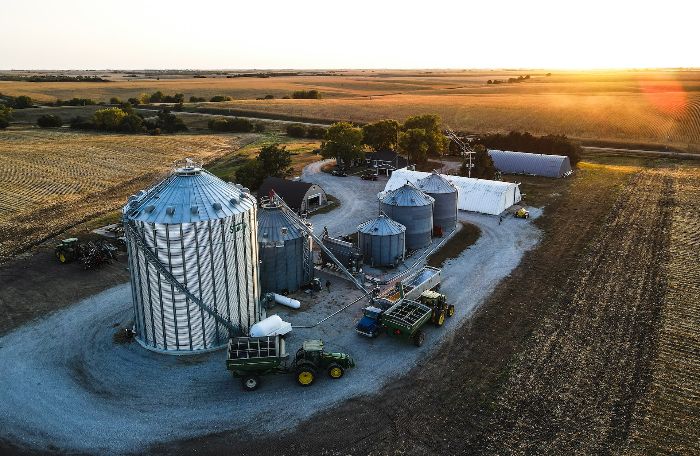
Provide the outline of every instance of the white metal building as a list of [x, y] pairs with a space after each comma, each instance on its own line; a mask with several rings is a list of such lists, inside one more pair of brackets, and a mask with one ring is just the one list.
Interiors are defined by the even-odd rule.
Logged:
[[[458, 189], [458, 209], [462, 210], [494, 215], [498, 215], [513, 205], [521, 201], [521, 194], [518, 184], [506, 182], [469, 178], [460, 176], [441, 175]], [[414, 184], [419, 180], [428, 176], [432, 173], [413, 171], [403, 168], [393, 172], [385, 187], [385, 191], [393, 190], [402, 186], [408, 181]]]

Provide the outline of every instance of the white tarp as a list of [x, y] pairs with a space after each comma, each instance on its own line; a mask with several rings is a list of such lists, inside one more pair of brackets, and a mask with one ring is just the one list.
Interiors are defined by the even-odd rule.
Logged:
[[[514, 183], [471, 178], [448, 175], [441, 175], [458, 188], [458, 209], [462, 210], [494, 215], [498, 215], [511, 206], [521, 201], [521, 195], [518, 185]], [[403, 168], [394, 171], [385, 187], [385, 191], [393, 190], [404, 185], [407, 181], [413, 184], [431, 173], [414, 171]]]

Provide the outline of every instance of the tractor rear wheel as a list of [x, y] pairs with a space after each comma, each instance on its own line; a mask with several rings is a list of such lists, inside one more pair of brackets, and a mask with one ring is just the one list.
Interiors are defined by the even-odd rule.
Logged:
[[447, 316], [450, 317], [454, 316], [455, 312], [455, 306], [453, 305], [449, 305], [447, 311]]
[[445, 319], [446, 316], [445, 311], [441, 311], [438, 315], [436, 320], [435, 322], [436, 326], [443, 326]]
[[415, 346], [420, 347], [422, 346], [425, 340], [425, 334], [422, 330], [417, 330], [414, 334], [412, 338], [412, 340]]
[[247, 375], [242, 377], [241, 381], [244, 391], [253, 391], [257, 389], [260, 385], [260, 379], [257, 375]]
[[316, 377], [316, 370], [310, 363], [306, 363], [297, 367], [296, 372], [296, 378], [299, 385], [305, 387], [310, 386], [315, 381]]
[[333, 379], [337, 379], [341, 378], [344, 374], [344, 370], [343, 367], [336, 363], [333, 363], [328, 366], [327, 372], [329, 376]]

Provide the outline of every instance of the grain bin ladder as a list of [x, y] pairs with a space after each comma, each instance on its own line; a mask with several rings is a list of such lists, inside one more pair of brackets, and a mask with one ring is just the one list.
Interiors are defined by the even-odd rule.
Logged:
[[155, 253], [151, 251], [142, 235], [139, 232], [134, 222], [126, 214], [123, 218], [123, 224], [128, 235], [128, 238], [136, 240], [135, 241], [143, 252], [146, 259], [162, 276], [180, 292], [211, 316], [220, 324], [227, 328], [230, 333], [230, 337], [240, 334], [240, 330], [235, 327], [227, 320], [218, 314], [218, 312], [210, 307], [188, 290], [188, 288], [177, 280], [173, 275], [160, 261]]

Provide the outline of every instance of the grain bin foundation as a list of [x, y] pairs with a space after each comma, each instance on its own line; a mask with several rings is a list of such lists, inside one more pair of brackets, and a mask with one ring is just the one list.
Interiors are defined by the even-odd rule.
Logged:
[[189, 162], [174, 171], [168, 178], [150, 189], [132, 197], [124, 210], [125, 222], [135, 229], [132, 235], [127, 229], [127, 245], [133, 302], [136, 338], [146, 348], [168, 353], [192, 353], [225, 347], [230, 331], [172, 285], [150, 260], [142, 248], [148, 248], [175, 279], [242, 334], [247, 334], [250, 327], [261, 318], [257, 244], [257, 217], [256, 202], [251, 195]]

